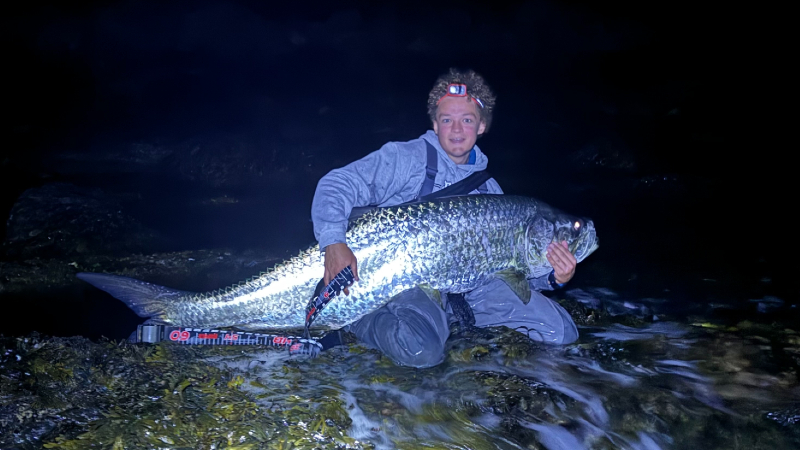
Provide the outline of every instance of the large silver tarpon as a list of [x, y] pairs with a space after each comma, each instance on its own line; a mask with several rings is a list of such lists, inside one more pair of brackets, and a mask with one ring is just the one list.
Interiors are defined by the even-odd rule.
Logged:
[[[504, 279], [526, 303], [531, 293], [524, 279], [547, 275], [552, 269], [546, 258], [546, 247], [552, 241], [566, 241], [579, 263], [597, 248], [597, 239], [593, 223], [564, 214], [539, 201], [524, 197], [501, 195], [474, 195], [444, 198], [420, 203], [373, 210], [353, 221], [347, 233], [347, 243], [357, 258], [360, 281], [351, 287], [349, 296], [342, 296], [331, 302], [315, 321], [314, 326], [320, 328], [340, 328], [381, 307], [401, 292], [419, 286], [444, 293], [469, 292], [494, 276]], [[252, 279], [225, 289], [204, 293], [179, 291], [120, 276], [90, 273], [77, 274], [80, 278], [122, 300], [139, 315], [157, 323], [200, 328], [233, 327], [244, 329], [294, 329], [303, 327], [305, 309], [323, 273], [323, 259], [317, 246], [313, 246], [297, 256]]]

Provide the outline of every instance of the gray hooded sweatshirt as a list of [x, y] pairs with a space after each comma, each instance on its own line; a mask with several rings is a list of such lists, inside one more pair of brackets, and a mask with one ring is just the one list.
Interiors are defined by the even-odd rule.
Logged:
[[[349, 216], [353, 208], [373, 205], [382, 206], [392, 206], [414, 200], [419, 193], [426, 175], [427, 153], [425, 141], [433, 145], [438, 152], [438, 171], [435, 178], [433, 192], [438, 191], [465, 178], [474, 172], [486, 169], [489, 160], [477, 146], [473, 147], [475, 154], [475, 164], [456, 165], [442, 148], [434, 131], [430, 130], [419, 138], [406, 142], [390, 142], [363, 158], [341, 168], [332, 170], [319, 181], [312, 205], [312, 217], [315, 235], [321, 250], [333, 243], [344, 243]], [[489, 194], [503, 194], [501, 188], [493, 178], [486, 182]]]

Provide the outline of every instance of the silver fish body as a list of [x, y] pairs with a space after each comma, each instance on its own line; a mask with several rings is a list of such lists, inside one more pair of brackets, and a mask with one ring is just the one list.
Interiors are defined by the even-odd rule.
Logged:
[[[353, 221], [347, 233], [347, 243], [357, 258], [360, 281], [351, 287], [349, 296], [340, 295], [324, 309], [313, 324], [318, 328], [340, 328], [379, 308], [403, 291], [420, 286], [446, 293], [468, 292], [495, 276], [514, 273], [527, 278], [545, 275], [552, 269], [546, 258], [546, 246], [553, 241], [567, 241], [571, 252], [581, 261], [598, 247], [593, 223], [561, 213], [534, 199], [523, 197], [500, 195], [471, 195], [445, 198], [426, 202], [373, 210]], [[323, 257], [316, 245], [261, 275], [229, 288], [202, 294], [186, 293], [126, 278], [100, 274], [78, 274], [81, 278], [123, 300], [141, 316], [166, 324], [201, 328], [234, 327], [245, 329], [295, 329], [304, 327], [305, 309], [324, 271]]]

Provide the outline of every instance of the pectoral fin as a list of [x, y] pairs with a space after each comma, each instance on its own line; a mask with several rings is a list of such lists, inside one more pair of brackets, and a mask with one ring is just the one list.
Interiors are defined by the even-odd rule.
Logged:
[[524, 304], [528, 304], [531, 297], [531, 290], [527, 280], [524, 274], [516, 270], [508, 269], [496, 273], [495, 277], [505, 282]]

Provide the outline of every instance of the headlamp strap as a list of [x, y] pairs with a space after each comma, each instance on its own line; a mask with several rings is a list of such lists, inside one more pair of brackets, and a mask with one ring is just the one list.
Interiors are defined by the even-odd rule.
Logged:
[[446, 93], [437, 101], [437, 105], [446, 97], [468, 97], [474, 101], [481, 109], [485, 108], [484, 103], [478, 98], [473, 96], [469, 96], [467, 90], [466, 84], [460, 83], [452, 83], [447, 85]]

